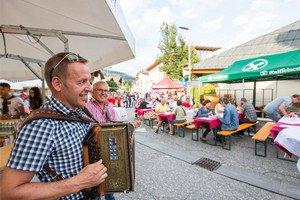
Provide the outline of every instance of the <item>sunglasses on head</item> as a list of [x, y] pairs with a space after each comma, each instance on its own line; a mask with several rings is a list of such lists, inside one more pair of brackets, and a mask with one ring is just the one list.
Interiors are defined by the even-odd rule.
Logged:
[[73, 53], [69, 53], [67, 54], [52, 68], [50, 72], [50, 79], [51, 81], [53, 77], [52, 76], [53, 71], [58, 68], [60, 63], [64, 61], [66, 58], [70, 64], [71, 63], [81, 61], [87, 61], [78, 54]]

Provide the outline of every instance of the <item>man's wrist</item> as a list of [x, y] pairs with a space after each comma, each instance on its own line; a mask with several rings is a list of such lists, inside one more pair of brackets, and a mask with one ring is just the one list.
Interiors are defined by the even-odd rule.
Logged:
[[71, 193], [76, 193], [82, 190], [82, 189], [86, 189], [81, 185], [80, 185], [78, 180], [77, 179], [75, 175], [74, 177], [68, 178], [70, 179], [65, 179], [65, 185], [66, 187], [71, 189], [72, 190]]

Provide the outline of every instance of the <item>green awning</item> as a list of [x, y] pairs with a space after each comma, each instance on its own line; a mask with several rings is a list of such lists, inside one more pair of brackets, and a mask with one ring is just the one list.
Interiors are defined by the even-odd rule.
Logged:
[[238, 82], [244, 79], [244, 81], [264, 80], [285, 79], [296, 78], [300, 78], [300, 50], [295, 50], [284, 53], [275, 54], [247, 59], [241, 60], [235, 62], [227, 68], [217, 73], [210, 75], [204, 76], [199, 78], [199, 81], [204, 83], [213, 82], [217, 83], [228, 82]]

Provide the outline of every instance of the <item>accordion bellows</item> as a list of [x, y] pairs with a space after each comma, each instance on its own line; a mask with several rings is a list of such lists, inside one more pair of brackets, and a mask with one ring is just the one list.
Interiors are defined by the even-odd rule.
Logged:
[[134, 137], [133, 133], [134, 129], [130, 123], [108, 123], [104, 124], [95, 124], [85, 139], [83, 152], [84, 156], [84, 166], [98, 161], [101, 159], [103, 160], [103, 164], [107, 167], [107, 172], [108, 176], [103, 184], [92, 188], [92, 193], [98, 193], [98, 195], [103, 195], [109, 193], [124, 192], [128, 192], [133, 191], [134, 185], [134, 176], [135, 178], [134, 169], [135, 165], [134, 160]]

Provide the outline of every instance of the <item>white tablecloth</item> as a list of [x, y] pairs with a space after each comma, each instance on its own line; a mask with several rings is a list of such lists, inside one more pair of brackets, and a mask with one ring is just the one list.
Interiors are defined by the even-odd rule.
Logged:
[[[282, 146], [288, 150], [288, 151], [297, 156], [300, 157], [300, 128], [298, 127], [291, 127], [281, 130], [274, 141], [275, 142], [277, 142]], [[299, 158], [297, 165], [298, 170], [300, 171], [300, 160]]]
[[128, 118], [126, 108], [120, 107], [114, 107], [115, 112], [116, 116], [116, 121], [128, 121]]

